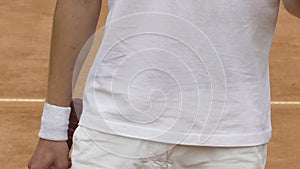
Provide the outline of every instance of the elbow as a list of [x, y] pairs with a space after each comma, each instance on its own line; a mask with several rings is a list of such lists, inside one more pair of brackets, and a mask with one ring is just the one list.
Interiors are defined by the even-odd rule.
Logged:
[[283, 0], [283, 3], [286, 9], [290, 14], [295, 16], [299, 18], [300, 18], [300, 0]]

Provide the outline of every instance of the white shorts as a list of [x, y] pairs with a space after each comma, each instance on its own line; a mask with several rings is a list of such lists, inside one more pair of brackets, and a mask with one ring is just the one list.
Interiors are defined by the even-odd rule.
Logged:
[[267, 155], [267, 144], [249, 147], [205, 147], [197, 146], [175, 145], [124, 137], [103, 133], [80, 126], [79, 125], [74, 134], [74, 145], [72, 153], [72, 169], [264, 169]]

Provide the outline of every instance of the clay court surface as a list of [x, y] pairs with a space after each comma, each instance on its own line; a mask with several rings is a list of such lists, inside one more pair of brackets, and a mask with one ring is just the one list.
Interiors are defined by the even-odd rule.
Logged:
[[[38, 139], [37, 135], [40, 123], [40, 119], [43, 103], [39, 102], [4, 102], [3, 98], [17, 98], [40, 99], [45, 98], [49, 55], [49, 47], [52, 23], [55, 1], [27, 0], [16, 0], [10, 1], [0, 0], [0, 97], [3, 101], [0, 101], [0, 169], [25, 169]], [[270, 59], [272, 96], [272, 101], [287, 102], [300, 102], [300, 80], [299, 76], [300, 68], [300, 19], [291, 16], [281, 7], [278, 22]], [[273, 138], [269, 145], [268, 155], [267, 169], [296, 169], [300, 168], [300, 104], [272, 104]], [[105, 2], [100, 19], [99, 28], [103, 25], [107, 11], [107, 7]]]

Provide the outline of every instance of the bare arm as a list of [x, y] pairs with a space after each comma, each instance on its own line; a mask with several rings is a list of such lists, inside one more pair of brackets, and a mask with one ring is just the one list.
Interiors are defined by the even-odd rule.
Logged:
[[47, 102], [54, 105], [63, 106], [69, 106], [71, 98], [71, 92], [73, 69], [78, 55], [82, 47], [86, 41], [95, 31], [100, 10], [101, 6], [101, 0], [58, 0], [57, 4], [54, 18], [51, 48], [49, 73]]
[[288, 12], [297, 17], [300, 18], [300, 0], [283, 0], [284, 5]]
[[[70, 104], [72, 91], [72, 78], [74, 65], [81, 48], [89, 37], [95, 32], [96, 27], [101, 7], [101, 0], [57, 0], [54, 18], [53, 27], [51, 47], [49, 71], [48, 88], [47, 102], [55, 105], [67, 107]], [[48, 168], [65, 169], [69, 168], [70, 163], [69, 158], [69, 149], [66, 142], [59, 142], [40, 139], [33, 155], [28, 164], [28, 168], [33, 169], [44, 169]]]

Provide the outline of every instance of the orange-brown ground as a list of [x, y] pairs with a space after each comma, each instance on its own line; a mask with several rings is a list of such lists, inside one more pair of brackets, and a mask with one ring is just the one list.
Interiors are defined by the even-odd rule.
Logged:
[[[25, 0], [3, 1], [0, 4], [0, 98], [44, 98], [46, 93], [46, 87], [48, 63], [50, 37], [55, 1]], [[28, 161], [34, 149], [37, 139], [37, 134], [40, 122], [40, 118], [42, 107], [42, 103], [8, 103], [0, 102], [0, 169], [25, 169]], [[271, 75], [272, 97], [272, 101], [300, 101], [300, 80], [299, 76], [300, 68], [300, 20], [288, 15], [282, 6], [279, 17], [270, 59]], [[300, 105], [273, 105], [272, 110], [273, 132], [273, 138], [269, 145], [267, 169], [295, 169], [300, 167], [300, 137], [299, 133], [300, 125]], [[99, 27], [103, 26], [107, 11], [107, 7], [105, 2], [100, 20]]]

